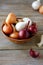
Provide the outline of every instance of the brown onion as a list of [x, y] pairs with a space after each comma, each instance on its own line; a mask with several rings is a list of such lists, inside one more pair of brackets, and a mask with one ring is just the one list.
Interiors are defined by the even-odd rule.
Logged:
[[20, 38], [19, 37], [18, 32], [12, 32], [14, 33], [10, 34], [10, 37], [16, 39]]
[[17, 22], [16, 19], [16, 15], [13, 13], [9, 13], [6, 19], [6, 23], [8, 24], [12, 24]]
[[5, 24], [3, 27], [3, 32], [6, 34], [11, 34], [13, 30], [12, 26], [10, 25]]

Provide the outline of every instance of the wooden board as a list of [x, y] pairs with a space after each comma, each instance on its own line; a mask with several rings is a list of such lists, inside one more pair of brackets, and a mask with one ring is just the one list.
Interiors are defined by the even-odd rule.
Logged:
[[[38, 11], [34, 11], [31, 6], [31, 4], [33, 0], [32, 1], [28, 1], [28, 0], [27, 1], [24, 0], [24, 1], [23, 0], [21, 1], [21, 0], [16, 0], [16, 1], [13, 0], [13, 1], [10, 2], [10, 1], [6, 1], [4, 0], [3, 2], [1, 1], [2, 4], [0, 4], [0, 49], [29, 49], [30, 47], [33, 47], [34, 44], [34, 48], [39, 48], [35, 44], [39, 43], [40, 40], [41, 40], [41, 36], [40, 36], [41, 33], [43, 35], [43, 15], [40, 14]], [[9, 41], [8, 39], [6, 39], [6, 37], [3, 34], [1, 30], [1, 27], [4, 20], [5, 20], [9, 12], [14, 12], [17, 15], [17, 17], [21, 17], [22, 19], [23, 17], [28, 17], [31, 18], [31, 20], [37, 23], [37, 26], [38, 26], [38, 36], [33, 38], [35, 38], [29, 41], [29, 43], [23, 44], [21, 45], [20, 44], [18, 45], [18, 44], [16, 44]], [[27, 3], [27, 1], [29, 2]], [[36, 42], [36, 40], [38, 41]], [[41, 48], [43, 48], [42, 46]], [[14, 2], [13, 2], [14, 1]], [[19, 6], [20, 6], [20, 7]], [[40, 32], [40, 33], [39, 33]]]
[[29, 50], [15, 50], [17, 51], [13, 50], [5, 50], [3, 51], [4, 50], [0, 51], [0, 65], [43, 65], [43, 50], [35, 50], [41, 53], [41, 56], [40, 57], [35, 59], [36, 58], [32, 58], [29, 54]]
[[[31, 6], [31, 3], [35, 0], [0, 0], [0, 65], [43, 65], [43, 46], [41, 47], [40, 48], [35, 45], [41, 42], [41, 37], [43, 34], [43, 15], [38, 12], [39, 11], [34, 11]], [[7, 39], [6, 38], [2, 32], [1, 27], [3, 22], [6, 18], [8, 14], [9, 13], [11, 12], [15, 13], [17, 17], [22, 17], [20, 18], [27, 17], [31, 18], [31, 20], [37, 23], [38, 28], [38, 32], [36, 36], [33, 36], [35, 37], [31, 39], [28, 43], [24, 44], [17, 44], [13, 43]], [[36, 58], [32, 58], [29, 54], [29, 49], [32, 48], [34, 49], [40, 53], [40, 57], [35, 59]], [[43, 0], [41, 0], [41, 1], [43, 5]]]

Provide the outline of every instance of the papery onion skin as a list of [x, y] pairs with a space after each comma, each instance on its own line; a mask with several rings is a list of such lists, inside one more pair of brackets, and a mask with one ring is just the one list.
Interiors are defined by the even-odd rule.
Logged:
[[19, 38], [22, 39], [29, 38], [30, 35], [26, 29], [22, 29], [24, 30], [19, 31]]
[[35, 51], [32, 49], [30, 49], [29, 53], [31, 57], [35, 58], [39, 57], [39, 52]]
[[13, 29], [11, 25], [9, 25], [5, 24], [3, 27], [3, 32], [6, 34], [11, 34], [13, 31]]

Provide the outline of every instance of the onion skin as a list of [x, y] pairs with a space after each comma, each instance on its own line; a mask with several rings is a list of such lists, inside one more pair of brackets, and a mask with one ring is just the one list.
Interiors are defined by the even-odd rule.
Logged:
[[37, 29], [31, 26], [30, 28], [29, 26], [29, 29], [33, 34], [37, 32]]
[[40, 14], [43, 14], [43, 6], [40, 6], [39, 11]]
[[3, 27], [3, 32], [6, 34], [11, 34], [13, 31], [13, 29], [11, 25], [9, 25], [5, 24]]
[[15, 27], [17, 31], [20, 31], [27, 27], [27, 23], [25, 22], [18, 22]]
[[37, 28], [36, 23], [33, 23], [29, 28], [28, 26], [28, 30], [33, 34], [35, 34], [37, 32]]
[[13, 13], [9, 13], [6, 19], [6, 23], [9, 24], [17, 23], [16, 22], [16, 15]]
[[32, 3], [32, 7], [34, 10], [38, 10], [41, 5], [41, 4], [40, 0], [37, 0]]
[[22, 29], [24, 30], [19, 31], [19, 38], [22, 39], [29, 38], [29, 34], [27, 30], [26, 29]]
[[33, 56], [31, 57], [35, 58], [39, 57], [39, 52], [35, 51], [32, 49], [31, 48], [29, 52], [30, 56]]
[[14, 33], [10, 34], [10, 37], [16, 39], [20, 38], [19, 37], [18, 32], [12, 32]]

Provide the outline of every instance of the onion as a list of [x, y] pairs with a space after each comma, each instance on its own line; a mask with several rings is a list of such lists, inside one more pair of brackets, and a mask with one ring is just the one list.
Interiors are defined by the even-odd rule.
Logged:
[[19, 38], [18, 33], [19, 32], [14, 32], [10, 34], [10, 37], [16, 39], [18, 39]]
[[6, 23], [8, 24], [12, 24], [17, 22], [16, 19], [16, 15], [13, 13], [9, 13], [6, 19]]
[[33, 34], [35, 34], [37, 32], [37, 28], [36, 23], [33, 23], [29, 28], [28, 26], [28, 30]]
[[19, 37], [20, 39], [24, 39], [29, 37], [29, 34], [27, 30], [26, 29], [22, 29], [24, 30], [19, 31]]
[[32, 49], [31, 48], [29, 52], [30, 56], [34, 57], [32, 58], [37, 58], [39, 56], [39, 52], [35, 51]]
[[3, 32], [6, 34], [11, 34], [13, 30], [12, 26], [10, 25], [5, 24], [3, 27]]

